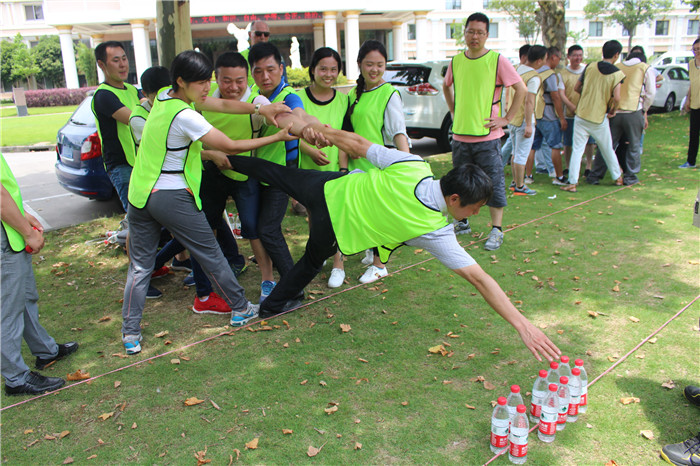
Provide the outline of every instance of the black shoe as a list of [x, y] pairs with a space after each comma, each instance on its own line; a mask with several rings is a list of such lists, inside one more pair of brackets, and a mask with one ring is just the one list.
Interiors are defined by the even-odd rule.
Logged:
[[156, 299], [162, 297], [163, 293], [158, 289], [154, 287], [149, 284], [149, 287], [147, 291], [146, 298], [149, 299]]
[[265, 309], [261, 309], [258, 316], [262, 319], [268, 319], [274, 317], [278, 315], [295, 309], [299, 307], [303, 304], [303, 293], [301, 293], [302, 299], [298, 299], [297, 297], [293, 298], [286, 302], [282, 309], [278, 310]]
[[593, 185], [599, 185], [599, 180], [597, 179], [586, 177], [585, 179], [586, 183]]
[[686, 399], [696, 406], [700, 406], [700, 387], [690, 385], [685, 387], [684, 392]]
[[699, 434], [681, 443], [665, 445], [662, 449], [661, 456], [667, 462], [675, 465], [686, 466], [700, 466], [700, 432]]
[[79, 346], [77, 342], [70, 342], [63, 344], [58, 344], [58, 351], [55, 357], [47, 358], [45, 359], [37, 357], [35, 364], [36, 369], [42, 370], [50, 364], [54, 362], [77, 351], [78, 347]]
[[586, 179], [590, 173], [590, 169], [585, 169], [585, 170], [583, 175]]
[[190, 258], [185, 259], [184, 261], [180, 261], [175, 258], [173, 258], [170, 268], [173, 270], [183, 271], [187, 271], [188, 273], [192, 271], [192, 267]]
[[5, 393], [10, 396], [14, 395], [31, 394], [40, 394], [48, 391], [52, 391], [57, 389], [64, 385], [65, 381], [61, 378], [57, 377], [46, 377], [34, 372], [29, 372], [29, 373], [24, 384], [16, 387], [5, 386]]
[[623, 177], [623, 184], [627, 186], [634, 185], [640, 182], [639, 181], [639, 180], [635, 178], [636, 179], [624, 179]]

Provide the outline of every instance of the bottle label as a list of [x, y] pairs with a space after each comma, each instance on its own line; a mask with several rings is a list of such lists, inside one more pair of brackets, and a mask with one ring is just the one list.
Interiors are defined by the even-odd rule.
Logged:
[[547, 435], [554, 435], [556, 432], [556, 421], [552, 422], [548, 422], [544, 420], [543, 421], [543, 417], [540, 417], [539, 428], [539, 430], [542, 434]]
[[558, 424], [562, 424], [566, 423], [567, 417], [567, 411], [569, 410], [565, 410], [562, 414], [562, 412], [558, 413], [558, 415], [556, 423]]
[[543, 406], [532, 403], [531, 406], [530, 414], [535, 417], [539, 417], [541, 416], [542, 408], [542, 407]]
[[569, 404], [568, 412], [568, 416], [577, 416], [579, 412], [579, 404], [571, 403], [573, 404]]
[[521, 458], [526, 456], [527, 455], [528, 445], [527, 443], [523, 444], [519, 444], [511, 443], [510, 446], [510, 454], [511, 456]]
[[580, 406], [586, 406], [587, 404], [587, 393], [582, 393], [581, 395], [580, 402]]
[[496, 447], [499, 448], [506, 447], [508, 443], [508, 438], [507, 434], [505, 435], [496, 435], [498, 434], [492, 432], [491, 435], [491, 444]]

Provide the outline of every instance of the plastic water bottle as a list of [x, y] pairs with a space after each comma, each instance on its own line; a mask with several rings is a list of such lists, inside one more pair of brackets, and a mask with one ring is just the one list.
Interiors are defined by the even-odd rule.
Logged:
[[568, 377], [560, 376], [560, 381], [557, 392], [559, 399], [559, 408], [556, 428], [557, 432], [565, 429], [567, 421], [567, 415], [569, 407], [570, 399], [570, 395], [568, 385], [569, 381]]
[[556, 433], [556, 425], [559, 409], [559, 397], [557, 392], [558, 388], [558, 384], [550, 384], [548, 388], [548, 393], [543, 404], [540, 418], [538, 426], [538, 438], [545, 443], [550, 443], [554, 441]]
[[559, 373], [560, 377], [562, 376], [571, 377], [571, 367], [569, 363], [570, 360], [568, 356], [561, 356], [559, 366]]
[[514, 464], [524, 464], [527, 458], [529, 425], [525, 405], [521, 404], [516, 407], [516, 414], [511, 423], [509, 438], [510, 443], [509, 452], [509, 460]]
[[579, 407], [579, 413], [585, 413], [587, 409], [587, 395], [588, 377], [585, 368], [583, 367], [584, 363], [582, 359], [575, 359], [575, 366], [580, 369], [581, 393], [581, 397]]
[[505, 451], [508, 445], [508, 437], [510, 422], [507, 407], [507, 401], [506, 397], [499, 397], [496, 403], [498, 403], [493, 412], [491, 423], [491, 429], [490, 448], [493, 453], [498, 454]]
[[241, 227], [239, 218], [238, 213], [229, 213], [225, 211], [226, 218], [229, 226], [233, 234], [236, 239], [242, 239], [241, 232]]
[[550, 368], [547, 375], [547, 379], [548, 383], [553, 384], [558, 384], [559, 382], [560, 377], [559, 368], [559, 363], [555, 361], [550, 362]]
[[512, 385], [510, 394], [507, 398], [507, 408], [509, 415], [509, 419], [511, 423], [516, 414], [518, 406], [524, 404], [523, 398], [520, 393], [520, 387], [517, 385]]
[[539, 371], [539, 375], [533, 386], [532, 392], [531, 407], [529, 417], [531, 422], [536, 423], [539, 421], [543, 403], [547, 395], [548, 389], [548, 384], [546, 379], [547, 375], [547, 371], [543, 369]]
[[581, 389], [580, 370], [577, 366], [572, 369], [572, 376], [569, 380], [570, 401], [567, 416], [567, 422], [571, 423], [576, 422], [578, 417]]

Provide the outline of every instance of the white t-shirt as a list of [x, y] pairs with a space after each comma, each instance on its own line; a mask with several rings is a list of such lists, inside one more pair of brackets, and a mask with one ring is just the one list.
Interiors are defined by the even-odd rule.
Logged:
[[[384, 144], [388, 146], [396, 146], [393, 139], [396, 134], [404, 134], [408, 140], [409, 147], [413, 147], [411, 141], [407, 134], [403, 107], [400, 95], [397, 93], [393, 93], [388, 102], [384, 114], [384, 125], [382, 132]], [[376, 89], [378, 86], [376, 87], [370, 90]]]
[[[146, 119], [139, 117], [134, 117], [129, 120], [129, 124], [135, 141], [137, 145], [139, 145], [142, 137], [143, 129], [146, 123]], [[152, 108], [150, 102], [146, 100], [141, 104], [146, 110], [150, 112]]]
[[[529, 80], [526, 84], [528, 92], [533, 94], [537, 94], [540, 85], [541, 79], [539, 76], [535, 76]], [[526, 73], [530, 71], [535, 71], [534, 69], [524, 64], [520, 64], [516, 70], [521, 77]]]
[[[190, 145], [208, 133], [213, 127], [202, 115], [192, 109], [185, 109], [176, 116], [170, 127], [167, 138], [167, 150], [162, 170], [173, 171], [180, 171], [184, 169], [185, 159]], [[188, 187], [183, 173], [161, 173], [153, 189], [162, 189], [167, 190], [184, 189]], [[167, 90], [158, 95], [158, 99], [164, 100], [172, 98], [168, 95]]]

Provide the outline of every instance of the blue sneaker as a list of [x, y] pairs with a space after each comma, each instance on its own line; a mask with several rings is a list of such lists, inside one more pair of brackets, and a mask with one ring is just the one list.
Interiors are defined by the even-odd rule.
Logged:
[[266, 280], [261, 283], [261, 287], [260, 304], [262, 304], [264, 300], [268, 297], [276, 285], [276, 283], [277, 282], [273, 281]]
[[523, 185], [523, 187], [521, 188], [515, 187], [513, 190], [513, 195], [518, 196], [535, 195], [538, 193], [534, 190], [530, 189], [527, 185]]
[[258, 316], [259, 312], [259, 305], [253, 304], [248, 301], [246, 311], [244, 312], [231, 311], [231, 316], [230, 325], [234, 327], [239, 327], [244, 325], [250, 321]]
[[183, 280], [183, 285], [187, 287], [190, 287], [195, 285], [194, 275], [191, 271]]
[[679, 166], [679, 168], [696, 168], [696, 165], [693, 165], [689, 164], [686, 160], [686, 162]]
[[124, 345], [125, 349], [127, 355], [132, 355], [141, 352], [140, 342], [142, 339], [142, 334], [136, 335], [122, 335], [122, 341]]

